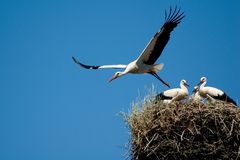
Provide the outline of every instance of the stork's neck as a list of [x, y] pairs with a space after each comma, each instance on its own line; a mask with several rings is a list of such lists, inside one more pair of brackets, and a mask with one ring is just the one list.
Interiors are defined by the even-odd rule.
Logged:
[[206, 81], [204, 82], [199, 86], [199, 90], [203, 88], [203, 86], [204, 88], [207, 82]]
[[186, 92], [187, 93], [188, 93], [188, 89], [187, 88], [184, 84], [180, 84], [180, 88]]
[[124, 71], [120, 72], [121, 76], [127, 74], [129, 72], [126, 68]]

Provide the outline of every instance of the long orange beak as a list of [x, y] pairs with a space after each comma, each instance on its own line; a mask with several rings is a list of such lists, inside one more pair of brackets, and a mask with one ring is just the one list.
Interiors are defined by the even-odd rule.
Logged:
[[113, 75], [109, 81], [107, 82], [111, 83], [110, 82], [118, 77], [117, 75]]

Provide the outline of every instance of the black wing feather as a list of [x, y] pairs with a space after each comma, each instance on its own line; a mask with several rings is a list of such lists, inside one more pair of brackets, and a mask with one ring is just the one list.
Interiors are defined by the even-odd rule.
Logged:
[[216, 96], [210, 96], [213, 97], [215, 99], [227, 102], [232, 103], [237, 106], [237, 103], [225, 93], [224, 94]]
[[164, 92], [161, 93], [156, 96], [157, 101], [158, 100], [171, 100], [172, 98], [173, 97], [166, 96], [162, 93]]
[[165, 11], [165, 22], [161, 29], [158, 33], [156, 33], [155, 37], [157, 37], [157, 39], [153, 48], [150, 52], [149, 56], [145, 58], [144, 58], [143, 62], [150, 65], [154, 64], [161, 54], [166, 45], [169, 40], [170, 36], [170, 34], [173, 30], [181, 21], [185, 16], [182, 14], [184, 14], [183, 11], [180, 15], [180, 9], [177, 9], [177, 6], [173, 11], [171, 7], [170, 9], [169, 16]]
[[89, 69], [97, 69], [101, 66], [91, 66], [80, 63], [78, 60], [73, 57], [72, 56], [73, 61], [77, 64], [84, 68]]

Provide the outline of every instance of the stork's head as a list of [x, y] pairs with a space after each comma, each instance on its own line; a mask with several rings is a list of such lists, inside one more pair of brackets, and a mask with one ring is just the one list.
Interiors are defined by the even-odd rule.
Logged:
[[109, 81], [110, 82], [115, 79], [123, 75], [123, 72], [116, 72], [111, 78]]
[[207, 81], [207, 78], [205, 77], [201, 77], [200, 82], [199, 81], [198, 86], [202, 84]]
[[194, 94], [198, 92], [199, 90], [199, 86], [195, 86], [193, 91], [191, 92]]
[[180, 86], [181, 84], [184, 85], [185, 87], [189, 87], [189, 85], [188, 85], [186, 80], [181, 80], [180, 82]]
[[207, 80], [207, 78], [205, 77], [201, 77], [200, 81], [202, 82], [206, 82]]

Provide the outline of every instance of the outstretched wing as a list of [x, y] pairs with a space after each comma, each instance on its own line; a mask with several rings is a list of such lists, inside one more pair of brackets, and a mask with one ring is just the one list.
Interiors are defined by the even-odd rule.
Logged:
[[141, 54], [138, 58], [137, 61], [141, 61], [146, 64], [150, 65], [154, 64], [161, 54], [164, 48], [169, 40], [170, 36], [170, 34], [173, 30], [181, 21], [185, 16], [183, 14], [185, 13], [180, 13], [180, 8], [179, 10], [176, 6], [174, 10], [173, 11], [171, 7], [170, 10], [170, 14], [169, 12], [168, 16], [165, 10], [165, 22], [163, 26], [161, 27], [160, 31], [155, 34], [155, 35], [148, 44], [145, 48]]
[[103, 69], [107, 68], [114, 69], [121, 69], [119, 68], [124, 69], [128, 66], [126, 65], [121, 64], [113, 65], [107, 65], [93, 66], [83, 64], [79, 62], [76, 58], [72, 57], [73, 61], [77, 64], [84, 68], [89, 69]]

